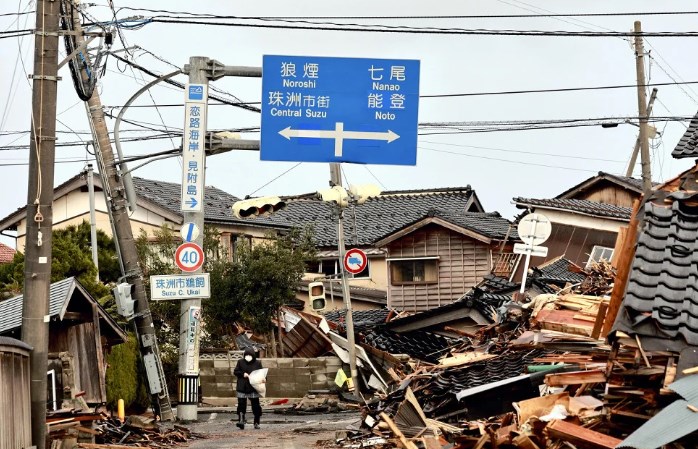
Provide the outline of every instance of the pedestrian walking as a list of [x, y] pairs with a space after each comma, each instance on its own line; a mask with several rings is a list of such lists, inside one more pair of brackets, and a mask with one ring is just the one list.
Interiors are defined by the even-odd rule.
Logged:
[[237, 378], [237, 387], [236, 387], [238, 403], [237, 410], [238, 418], [237, 427], [244, 430], [245, 422], [245, 416], [247, 405], [248, 398], [251, 403], [251, 407], [254, 419], [254, 428], [259, 430], [262, 411], [260, 403], [260, 395], [251, 384], [249, 380], [249, 374], [256, 370], [262, 369], [261, 363], [258, 359], [256, 349], [249, 347], [245, 349], [243, 358], [238, 361], [233, 373]]

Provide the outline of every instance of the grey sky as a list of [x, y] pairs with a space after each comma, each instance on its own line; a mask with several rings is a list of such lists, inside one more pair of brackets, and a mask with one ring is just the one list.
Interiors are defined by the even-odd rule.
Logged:
[[[607, 37], [434, 36], [413, 34], [278, 30], [153, 23], [140, 29], [123, 31], [128, 45], [137, 45], [181, 67], [193, 55], [208, 56], [229, 65], [261, 66], [263, 54], [334, 56], [409, 59], [421, 60], [421, 95], [632, 84], [636, 81], [633, 51], [626, 39]], [[497, 210], [511, 219], [515, 211], [509, 202], [513, 196], [550, 197], [601, 170], [623, 174], [636, 137], [637, 127], [625, 124], [616, 128], [586, 127], [562, 129], [420, 136], [416, 167], [368, 166], [387, 189], [427, 188], [472, 185], [487, 210]], [[698, 9], [684, 1], [547, 1], [537, 0], [443, 1], [259, 1], [255, 2], [150, 0], [144, 1], [113, 0], [117, 7], [126, 6], [239, 16], [352, 16], [393, 15], [404, 16], [524, 14], [549, 10], [557, 13], [664, 11]], [[586, 118], [638, 115], [635, 89], [617, 89], [581, 92], [421, 99], [419, 121], [427, 122]], [[697, 15], [670, 16], [506, 19], [384, 20], [384, 24], [497, 29], [628, 31], [636, 18], [642, 21], [644, 31], [694, 31]], [[17, 54], [21, 53], [28, 73], [31, 69], [33, 39], [29, 37], [0, 39], [0, 53], [5, 61], [0, 68], [0, 111], [8, 110], [0, 132], [29, 130], [31, 90]], [[258, 153], [240, 152], [216, 156], [208, 159], [207, 182], [238, 196], [250, 194], [296, 164], [259, 161]], [[698, 70], [691, 56], [698, 50], [698, 38], [654, 38], [648, 39], [653, 60], [648, 70], [652, 82], [672, 82], [671, 78], [698, 81]], [[4, 216], [26, 203], [27, 165], [3, 166], [27, 161], [28, 151], [0, 151], [0, 216]], [[99, 87], [104, 105], [121, 106], [144, 82], [153, 79], [111, 58]], [[304, 163], [255, 194], [292, 194], [325, 188], [330, 173], [326, 164]], [[653, 141], [653, 179], [663, 180], [690, 166], [690, 161], [673, 161], [669, 154], [685, 129], [680, 122], [656, 124], [663, 137]], [[59, 130], [87, 131], [87, 119], [65, 68], [61, 72], [58, 104]], [[692, 116], [698, 108], [698, 85], [685, 85], [689, 96], [676, 86], [660, 87], [655, 116]], [[210, 106], [209, 128], [259, 127], [259, 115], [229, 106]], [[160, 108], [161, 118], [154, 108], [132, 108], [126, 117], [167, 127], [182, 128], [183, 107]], [[213, 84], [253, 103], [261, 99], [261, 79], [224, 79]], [[181, 167], [177, 159], [154, 162], [135, 172], [137, 176], [180, 183]], [[181, 142], [166, 140], [123, 144], [128, 155], [168, 150]], [[182, 103], [183, 92], [169, 87], [155, 87], [151, 97], [159, 104]], [[376, 182], [365, 166], [345, 164], [344, 170], [349, 183]], [[33, 28], [34, 16], [0, 17], [0, 30]], [[160, 74], [173, 68], [147, 54], [136, 52], [136, 62]], [[56, 185], [81, 171], [83, 163], [56, 164]], [[85, 158], [85, 147], [57, 149], [57, 160]], [[111, 19], [106, 0], [97, 0], [87, 12], [103, 20]], [[33, 10], [33, 3], [4, 1], [0, 13]], [[29, 135], [0, 135], [0, 146], [23, 144], [29, 144]], [[75, 135], [61, 133], [58, 142], [78, 141]], [[136, 104], [153, 104], [146, 94]], [[379, 20], [350, 20], [346, 22], [375, 23]], [[139, 13], [127, 12], [119, 13], [120, 18]], [[121, 49], [118, 39], [112, 49]]]

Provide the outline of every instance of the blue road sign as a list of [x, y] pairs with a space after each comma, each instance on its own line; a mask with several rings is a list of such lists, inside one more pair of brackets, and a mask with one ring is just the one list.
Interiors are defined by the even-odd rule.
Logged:
[[263, 61], [261, 137], [261, 160], [317, 162], [344, 162], [373, 164], [416, 165], [419, 91], [419, 60], [398, 60], [265, 55]]

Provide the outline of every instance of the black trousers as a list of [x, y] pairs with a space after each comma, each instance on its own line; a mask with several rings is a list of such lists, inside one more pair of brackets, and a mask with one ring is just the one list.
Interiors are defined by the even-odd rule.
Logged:
[[[262, 414], [262, 409], [260, 403], [260, 398], [249, 398], [251, 405], [252, 412], [256, 422], [258, 422]], [[245, 414], [247, 405], [247, 398], [238, 398], [237, 413]]]

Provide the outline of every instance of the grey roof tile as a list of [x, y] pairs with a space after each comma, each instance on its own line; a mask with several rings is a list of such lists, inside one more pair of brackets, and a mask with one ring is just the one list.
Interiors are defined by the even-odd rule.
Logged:
[[[387, 319], [392, 311], [388, 309], [385, 308], [381, 309], [353, 310], [352, 313], [353, 322], [355, 329], [359, 332], [364, 329], [372, 327], [386, 323]], [[334, 310], [326, 312], [323, 316], [327, 321], [339, 324], [341, 323], [345, 323], [346, 317], [346, 309], [339, 310]]]
[[688, 344], [698, 345], [698, 264], [698, 209], [686, 205], [680, 195], [674, 194], [673, 203], [669, 206], [647, 203], [644, 210], [645, 214], [643, 229], [639, 237], [635, 257], [633, 261], [623, 305], [631, 313], [635, 315], [650, 314], [657, 331], [668, 339], [674, 339], [682, 336]]
[[541, 265], [533, 268], [534, 275], [540, 280], [544, 282], [552, 282], [558, 284], [573, 283], [580, 283], [586, 278], [586, 274], [577, 272], [571, 269], [576, 266], [573, 262], [563, 257], [561, 257], [550, 263]]
[[537, 199], [517, 197], [512, 200], [518, 205], [529, 206], [538, 206], [542, 208], [550, 208], [566, 210], [594, 216], [629, 220], [632, 212], [631, 208], [596, 202], [587, 200], [567, 199], [553, 198], [555, 199]]
[[[510, 222], [496, 213], [467, 212], [466, 208], [474, 192], [469, 189], [446, 189], [446, 191], [432, 191], [416, 193], [402, 193], [396, 192], [369, 199], [366, 203], [346, 209], [344, 217], [346, 243], [350, 245], [367, 246], [407, 226], [417, 222], [429, 216], [437, 216], [454, 224], [495, 239], [499, 239], [505, 236]], [[336, 229], [336, 218], [330, 205], [316, 200], [301, 200], [288, 203], [286, 208], [276, 214], [295, 226], [311, 225], [314, 229], [317, 246], [337, 246]]]
[[694, 158], [698, 157], [698, 114], [695, 115], [691, 121], [688, 128], [686, 130], [675, 148], [672, 152], [672, 156], [677, 159], [686, 158]]
[[[0, 333], [4, 333], [22, 326], [22, 317], [23, 295], [19, 295], [0, 302]], [[71, 295], [75, 287], [75, 279], [71, 277], [51, 284], [50, 286], [49, 307], [49, 316], [52, 317], [58, 315]]]
[[[232, 215], [231, 206], [240, 199], [213, 186], [205, 186], [204, 204], [205, 221], [209, 223], [226, 223], [289, 228], [289, 223], [281, 217], [274, 215], [256, 218], [254, 221], [237, 219]], [[180, 184], [133, 177], [134, 187], [138, 196], [152, 202], [176, 215], [183, 216], [180, 208], [181, 188]]]

